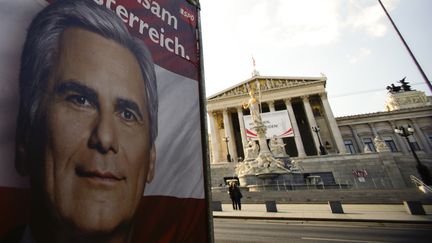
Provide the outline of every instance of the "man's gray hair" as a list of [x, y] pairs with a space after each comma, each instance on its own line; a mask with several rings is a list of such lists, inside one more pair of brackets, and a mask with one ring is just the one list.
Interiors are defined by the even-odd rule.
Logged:
[[20, 105], [17, 126], [17, 144], [24, 144], [29, 147], [29, 140], [32, 140], [33, 129], [40, 129], [40, 123], [45, 115], [42, 106], [43, 95], [47, 90], [48, 80], [57, 59], [59, 45], [63, 32], [70, 27], [78, 27], [95, 33], [112, 40], [129, 49], [136, 58], [140, 66], [145, 85], [150, 127], [150, 140], [153, 144], [157, 136], [157, 123], [158, 103], [156, 77], [152, 58], [149, 51], [142, 41], [131, 36], [121, 19], [108, 9], [91, 1], [81, 0], [58, 0], [48, 6], [35, 17], [29, 27], [21, 58], [21, 66], [19, 80]]

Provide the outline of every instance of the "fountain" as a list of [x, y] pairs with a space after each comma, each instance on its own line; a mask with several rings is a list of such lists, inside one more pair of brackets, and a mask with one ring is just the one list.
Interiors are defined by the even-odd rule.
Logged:
[[[284, 162], [274, 157], [267, 144], [266, 137], [266, 128], [262, 121], [261, 115], [259, 109], [259, 103], [253, 88], [249, 88], [249, 92], [250, 98], [248, 102], [243, 104], [244, 109], [249, 108], [254, 125], [253, 129], [254, 129], [258, 138], [259, 149], [255, 141], [250, 140], [245, 148], [245, 160], [237, 165], [236, 172], [239, 178], [241, 187], [247, 187], [252, 191], [259, 191], [263, 189], [266, 190], [270, 185], [274, 185], [276, 180], [280, 178], [293, 177], [289, 175], [295, 174], [298, 175], [302, 178], [300, 171], [295, 168], [289, 169], [285, 166]], [[272, 146], [272, 150], [275, 150], [279, 147], [285, 145], [278, 144], [275, 141]]]

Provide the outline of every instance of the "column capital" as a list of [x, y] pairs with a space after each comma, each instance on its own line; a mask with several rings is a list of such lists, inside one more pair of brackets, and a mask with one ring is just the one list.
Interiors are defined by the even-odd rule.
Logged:
[[284, 101], [286, 103], [291, 103], [294, 98], [292, 97], [287, 97], [289, 98], [285, 98]]
[[328, 98], [327, 93], [328, 92], [321, 92], [317, 94], [319, 95], [321, 99], [327, 99]]
[[302, 95], [301, 97], [304, 102], [307, 102], [305, 101], [309, 102], [309, 99], [310, 95]]
[[208, 115], [213, 116], [215, 116], [217, 112], [216, 110], [207, 110]]
[[240, 112], [243, 113], [243, 109], [240, 105], [239, 107], [235, 107], [237, 108], [237, 112], [240, 113]]

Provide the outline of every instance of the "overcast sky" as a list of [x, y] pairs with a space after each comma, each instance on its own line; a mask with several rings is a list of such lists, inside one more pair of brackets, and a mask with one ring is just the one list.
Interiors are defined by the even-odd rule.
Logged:
[[[319, 77], [321, 72], [327, 76], [327, 92], [335, 116], [341, 116], [383, 111], [387, 93], [386, 86], [396, 82], [406, 76], [414, 89], [425, 91], [427, 95], [432, 95], [383, 11], [377, 0], [201, 0], [201, 15], [204, 53], [204, 64], [206, 84], [206, 95], [209, 96], [250, 78], [253, 69], [252, 54], [255, 58], [257, 70], [264, 76], [308, 76]], [[432, 14], [432, 0], [382, 0], [397, 25], [429, 78], [432, 79]]]

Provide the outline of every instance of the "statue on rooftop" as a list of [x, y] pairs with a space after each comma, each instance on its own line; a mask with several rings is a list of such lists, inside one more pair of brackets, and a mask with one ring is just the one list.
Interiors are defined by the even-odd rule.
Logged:
[[406, 77], [405, 77], [397, 82], [401, 84], [401, 86], [395, 86], [392, 82], [391, 86], [387, 86], [386, 89], [392, 94], [402, 92], [413, 91], [413, 90], [409, 84], [410, 83], [405, 81]]
[[406, 77], [405, 77], [401, 80], [397, 82], [401, 83], [401, 87], [403, 90], [404, 91], [412, 91], [411, 86], [408, 84], [410, 83], [405, 81]]
[[400, 92], [402, 88], [400, 87], [402, 86], [395, 86], [392, 82], [391, 86], [387, 86], [386, 89], [390, 92], [388, 93], [392, 93], [392, 94]]

